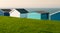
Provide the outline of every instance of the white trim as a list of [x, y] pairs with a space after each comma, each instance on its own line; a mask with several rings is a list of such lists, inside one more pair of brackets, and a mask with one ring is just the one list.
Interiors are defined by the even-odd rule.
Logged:
[[51, 14], [49, 14], [49, 20], [51, 20], [51, 16], [55, 14], [60, 12], [60, 11], [56, 11], [58, 12], [55, 12]]
[[12, 10], [8, 13], [11, 13], [16, 9], [10, 9]]
[[51, 15], [49, 13], [49, 20], [51, 20]]
[[60, 12], [60, 11], [56, 11], [58, 12], [55, 12], [49, 15], [53, 15]]

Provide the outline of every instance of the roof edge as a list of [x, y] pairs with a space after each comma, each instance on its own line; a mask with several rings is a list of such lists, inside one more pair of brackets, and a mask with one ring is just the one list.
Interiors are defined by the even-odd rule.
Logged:
[[60, 11], [56, 11], [58, 12], [55, 12], [51, 14], [50, 15], [50, 16], [60, 12]]

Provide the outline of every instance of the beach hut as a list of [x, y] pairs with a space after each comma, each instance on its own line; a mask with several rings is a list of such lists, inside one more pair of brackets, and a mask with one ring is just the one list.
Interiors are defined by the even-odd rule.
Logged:
[[44, 20], [48, 20], [49, 18], [49, 13], [47, 12], [41, 11], [38, 11], [34, 12], [28, 13], [27, 18], [36, 19]]
[[11, 13], [10, 11], [10, 16], [13, 17], [17, 17], [26, 18], [27, 16], [28, 11], [24, 9], [12, 9]]
[[51, 14], [50, 15], [50, 20], [60, 20], [60, 11], [56, 11], [58, 12], [55, 12]]
[[10, 13], [11, 9], [1, 9], [5, 17], [6, 16], [10, 16], [9, 11]]
[[4, 12], [0, 9], [0, 16], [4, 16]]

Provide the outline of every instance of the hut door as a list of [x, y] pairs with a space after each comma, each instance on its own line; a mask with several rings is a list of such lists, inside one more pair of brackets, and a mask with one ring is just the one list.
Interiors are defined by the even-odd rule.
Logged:
[[5, 11], [4, 16], [9, 16], [10, 15], [7, 11], [6, 13]]
[[49, 17], [48, 13], [44, 14], [41, 14], [41, 19], [45, 20], [49, 19]]

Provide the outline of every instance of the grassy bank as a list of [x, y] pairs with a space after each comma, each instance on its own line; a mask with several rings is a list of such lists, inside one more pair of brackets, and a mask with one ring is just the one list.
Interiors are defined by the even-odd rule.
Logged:
[[18, 18], [6, 17], [7, 16], [3, 17], [5, 16], [0, 16], [0, 33], [60, 33], [60, 21], [55, 21], [43, 20], [36, 20], [23, 18]]

